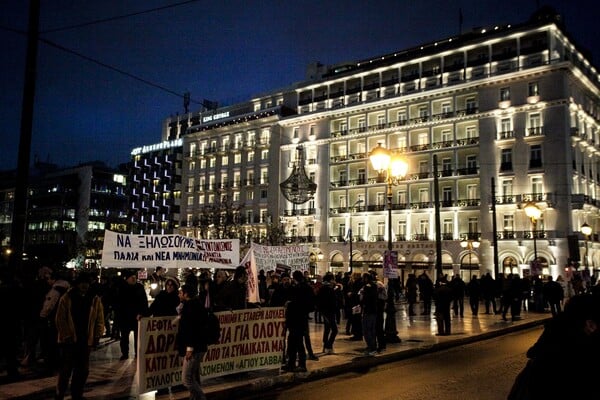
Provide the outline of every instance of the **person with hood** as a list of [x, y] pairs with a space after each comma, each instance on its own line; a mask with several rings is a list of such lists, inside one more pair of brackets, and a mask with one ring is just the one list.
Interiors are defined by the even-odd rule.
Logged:
[[69, 282], [63, 279], [57, 271], [53, 271], [48, 279], [48, 283], [52, 285], [45, 298], [40, 312], [40, 316], [42, 323], [42, 332], [40, 342], [42, 353], [44, 360], [45, 367], [47, 371], [53, 371], [57, 366], [58, 355], [57, 336], [57, 331], [55, 323], [56, 312], [60, 298], [65, 294], [70, 287]]
[[97, 344], [104, 332], [104, 317], [101, 299], [90, 291], [90, 277], [87, 273], [81, 272], [74, 281], [74, 286], [65, 293], [60, 299], [56, 313], [55, 321], [57, 330], [57, 340], [60, 350], [60, 360], [61, 364], [57, 380], [55, 399], [60, 400], [64, 399], [70, 380], [71, 382], [71, 399], [76, 400], [82, 400], [84, 388], [89, 374], [89, 364], [91, 351]]

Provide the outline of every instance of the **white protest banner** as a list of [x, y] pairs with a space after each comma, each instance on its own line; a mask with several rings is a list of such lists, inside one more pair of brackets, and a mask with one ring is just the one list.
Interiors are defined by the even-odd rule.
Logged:
[[278, 264], [282, 264], [291, 267], [292, 271], [296, 270], [307, 271], [309, 268], [309, 245], [303, 245], [269, 246], [265, 246], [253, 243], [251, 249], [257, 272], [262, 269], [266, 271], [276, 270]]
[[248, 275], [247, 288], [247, 301], [251, 303], [259, 303], [260, 299], [258, 285], [258, 274], [255, 262], [254, 263], [252, 247], [246, 254], [242, 260], [241, 265], [245, 267]]
[[102, 267], [109, 268], [152, 268], [159, 266], [166, 268], [235, 268], [239, 261], [239, 239], [227, 239], [205, 240], [191, 238], [176, 234], [154, 235], [126, 234], [105, 230], [105, 235], [102, 256]]
[[[210, 346], [200, 365], [202, 378], [207, 379], [230, 374], [254, 370], [279, 368], [283, 360], [285, 313], [284, 307], [267, 307], [265, 308], [217, 312], [221, 328], [221, 338], [219, 343]], [[137, 365], [138, 373], [138, 394], [166, 387], [179, 385], [182, 381], [181, 368], [181, 359], [178, 355], [175, 342], [178, 327], [177, 317], [158, 317], [142, 318], [139, 324], [138, 359]]]
[[181, 358], [179, 356], [176, 347], [176, 336], [178, 324], [178, 319], [175, 315], [162, 317], [142, 318], [139, 324], [138, 330], [139, 334], [137, 366], [138, 376], [138, 389], [139, 393], [144, 393], [149, 391], [176, 385], [181, 384], [182, 380]]

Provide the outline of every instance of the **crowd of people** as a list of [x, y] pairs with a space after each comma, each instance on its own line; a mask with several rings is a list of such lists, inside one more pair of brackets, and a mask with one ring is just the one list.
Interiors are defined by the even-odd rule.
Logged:
[[[562, 315], [568, 298], [584, 293], [599, 295], [600, 284], [582, 284], [576, 274], [567, 282], [561, 277], [522, 277], [517, 274], [501, 274], [494, 279], [489, 272], [480, 277], [472, 275], [467, 283], [458, 275], [437, 277], [434, 283], [426, 271], [408, 274], [406, 281], [383, 279], [375, 271], [327, 273], [323, 276], [309, 277], [308, 272], [296, 271], [260, 271], [257, 282], [260, 302], [250, 304], [247, 297], [248, 271], [240, 265], [234, 270], [201, 271], [187, 270], [179, 278], [159, 267], [151, 274], [145, 285], [138, 280], [138, 270], [123, 270], [111, 278], [72, 270], [53, 270], [47, 267], [36, 269], [34, 277], [2, 275], [2, 301], [22, 300], [17, 307], [11, 307], [11, 320], [20, 322], [7, 327], [8, 339], [1, 344], [9, 379], [19, 379], [19, 367], [42, 366], [45, 373], [58, 375], [56, 398], [63, 399], [70, 380], [72, 399], [80, 398], [89, 370], [89, 354], [102, 337], [119, 341], [122, 361], [137, 356], [138, 321], [145, 316], [180, 316], [179, 351], [183, 359], [184, 383], [194, 398], [205, 398], [196, 372], [207, 346], [200, 333], [207, 312], [243, 309], [253, 307], [285, 307], [285, 349], [282, 371], [306, 372], [306, 360], [318, 360], [310, 340], [309, 320], [323, 324], [322, 354], [335, 353], [335, 342], [341, 330], [352, 340], [364, 342], [364, 356], [371, 356], [384, 351], [389, 337], [385, 320], [395, 302], [406, 301], [407, 316], [432, 316], [437, 320], [438, 336], [451, 335], [451, 319], [465, 317], [465, 297], [472, 317], [477, 317], [481, 309], [486, 314], [495, 314], [504, 320], [520, 318], [521, 310], [552, 313], [557, 318]], [[134, 346], [129, 349], [132, 333]]]

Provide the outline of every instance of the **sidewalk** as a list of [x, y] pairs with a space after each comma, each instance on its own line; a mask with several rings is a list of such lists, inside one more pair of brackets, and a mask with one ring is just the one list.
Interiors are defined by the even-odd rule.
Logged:
[[[345, 320], [342, 320], [334, 346], [334, 354], [326, 355], [322, 353], [322, 335], [323, 325], [310, 321], [312, 347], [319, 360], [307, 362], [308, 373], [282, 373], [277, 370], [264, 370], [226, 376], [203, 381], [204, 390], [211, 399], [230, 399], [236, 397], [236, 392], [247, 394], [293, 382], [307, 381], [415, 356], [501, 335], [540, 324], [551, 317], [550, 313], [522, 312], [520, 320], [503, 322], [501, 316], [480, 314], [476, 319], [465, 308], [465, 317], [452, 319], [452, 335], [436, 337], [437, 328], [435, 318], [427, 316], [408, 317], [403, 304], [397, 304], [396, 323], [401, 343], [388, 344], [385, 352], [369, 357], [362, 356], [362, 351], [366, 346], [363, 341], [350, 341], [345, 333]], [[103, 339], [99, 350], [92, 353], [90, 373], [85, 394], [87, 400], [122, 399], [159, 400], [188, 398], [188, 391], [177, 392], [170, 395], [157, 395], [153, 392], [136, 396], [135, 360], [131, 358], [125, 361], [119, 361], [120, 351], [118, 342]], [[24, 380], [0, 386], [0, 399], [53, 399], [56, 376]]]

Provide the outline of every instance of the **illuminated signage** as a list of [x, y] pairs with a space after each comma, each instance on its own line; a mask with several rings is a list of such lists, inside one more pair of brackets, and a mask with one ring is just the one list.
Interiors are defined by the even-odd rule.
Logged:
[[162, 150], [182, 146], [183, 142], [182, 138], [170, 141], [164, 141], [160, 143], [134, 148], [131, 152], [131, 155], [135, 155], [142, 154], [154, 151]]
[[229, 111], [225, 112], [223, 112], [203, 117], [202, 120], [203, 123], [209, 122], [220, 119], [229, 117], [230, 115]]

